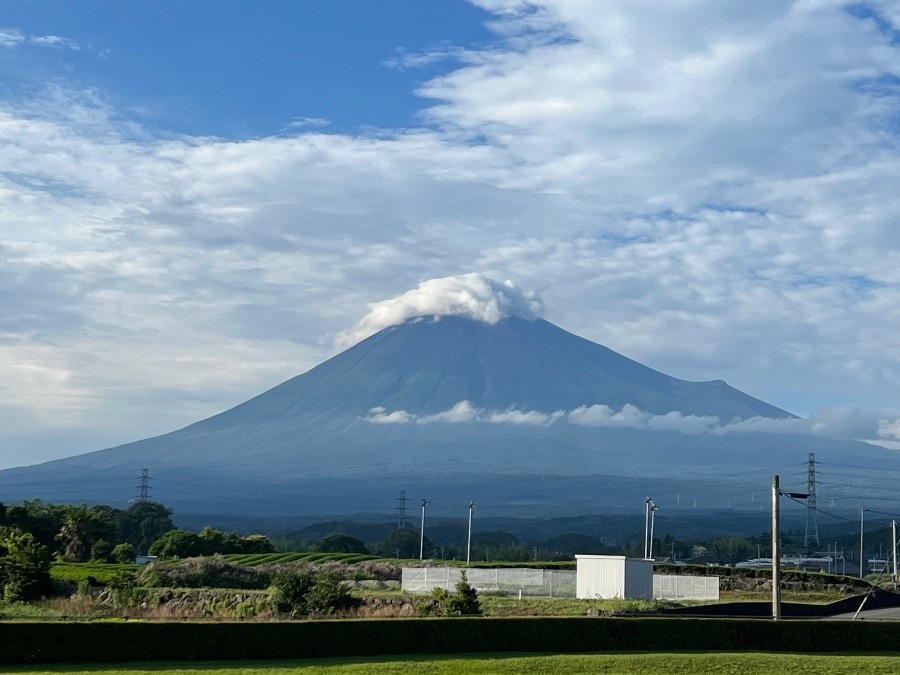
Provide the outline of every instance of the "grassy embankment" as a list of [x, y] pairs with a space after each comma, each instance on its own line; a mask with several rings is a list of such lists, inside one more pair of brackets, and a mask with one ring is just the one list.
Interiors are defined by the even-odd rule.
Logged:
[[208, 675], [213, 672], [231, 675], [372, 675], [377, 674], [456, 675], [534, 673], [634, 673], [663, 672], [668, 674], [709, 673], [736, 675], [781, 672], [803, 675], [825, 675], [841, 673], [864, 673], [878, 675], [898, 672], [898, 655], [863, 655], [782, 654], [747, 652], [743, 653], [623, 653], [551, 655], [483, 654], [474, 655], [354, 658], [261, 662], [197, 662], [188, 664], [168, 662], [154, 663], [5, 667], [3, 672], [35, 675], [65, 673], [72, 675], [127, 673], [131, 675], [154, 675], [162, 672], [171, 675]]

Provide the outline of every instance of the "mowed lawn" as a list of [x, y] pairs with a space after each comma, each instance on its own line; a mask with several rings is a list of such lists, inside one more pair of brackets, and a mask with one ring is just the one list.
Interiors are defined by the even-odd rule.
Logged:
[[234, 675], [316, 675], [399, 674], [453, 675], [462, 674], [563, 673], [714, 673], [718, 675], [735, 675], [749, 673], [782, 673], [820, 675], [839, 673], [891, 674], [900, 672], [900, 652], [888, 655], [844, 655], [749, 653], [636, 653], [541, 655], [511, 654], [485, 654], [437, 656], [349, 658], [310, 660], [237, 662], [152, 663], [39, 666], [0, 666], [3, 673], [30, 673], [104, 674], [123, 673], [138, 675], [164, 673], [175, 675], [208, 675], [215, 672]]

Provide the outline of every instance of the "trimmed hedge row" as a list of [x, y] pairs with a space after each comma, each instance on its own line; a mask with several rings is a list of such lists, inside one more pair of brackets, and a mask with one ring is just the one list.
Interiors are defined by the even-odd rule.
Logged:
[[199, 660], [338, 657], [390, 654], [427, 654], [505, 652], [580, 653], [596, 651], [748, 651], [819, 652], [873, 652], [898, 651], [897, 627], [887, 622], [833, 622], [650, 618], [599, 619], [595, 618], [453, 618], [441, 619], [304, 621], [263, 623], [49, 623], [0, 623], [0, 663], [107, 662], [158, 660], [182, 661]]

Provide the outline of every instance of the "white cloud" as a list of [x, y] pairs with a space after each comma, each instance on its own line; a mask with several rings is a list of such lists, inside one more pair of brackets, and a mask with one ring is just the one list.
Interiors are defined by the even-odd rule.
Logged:
[[488, 413], [484, 415], [485, 420], [490, 423], [499, 424], [510, 424], [532, 426], [546, 426], [553, 423], [564, 416], [564, 411], [556, 411], [549, 414], [533, 410], [525, 411], [510, 409], [510, 410]]
[[890, 441], [900, 441], [900, 416], [891, 420], [889, 419], [879, 419], [878, 437]]
[[414, 420], [414, 416], [403, 410], [394, 411], [390, 413], [385, 412], [385, 408], [377, 407], [371, 410], [369, 415], [366, 419], [370, 422], [377, 424], [408, 424]]
[[324, 118], [312, 117], [296, 117], [291, 120], [289, 127], [295, 129], [321, 128], [329, 125], [330, 121]]
[[396, 48], [394, 56], [382, 62], [388, 67], [402, 70], [416, 68], [421, 68], [441, 62], [453, 59], [458, 60], [462, 59], [467, 53], [462, 48], [448, 43], [442, 43], [420, 52], [410, 52], [401, 47]]
[[442, 423], [455, 424], [475, 422], [481, 423], [544, 426], [551, 424], [564, 416], [563, 410], [549, 414], [536, 411], [523, 411], [515, 409], [491, 412], [475, 407], [469, 400], [462, 400], [447, 410], [429, 415], [417, 415], [404, 410], [388, 412], [382, 407], [373, 408], [366, 420], [376, 424], [408, 424], [414, 422], [420, 424]]
[[42, 47], [50, 47], [59, 49], [66, 48], [77, 51], [80, 50], [80, 46], [76, 41], [56, 35], [38, 36], [31, 35], [27, 40], [29, 44]]
[[449, 316], [464, 317], [489, 324], [495, 324], [502, 320], [513, 316], [533, 320], [541, 318], [543, 311], [542, 302], [537, 295], [521, 291], [509, 281], [499, 283], [476, 272], [460, 275], [427, 280], [422, 282], [414, 289], [394, 298], [370, 305], [370, 312], [352, 328], [338, 335], [338, 343], [343, 346], [349, 346], [383, 329], [401, 324], [411, 319], [422, 317], [440, 317]]
[[19, 29], [4, 29], [0, 28], [0, 47], [6, 47], [8, 48], [17, 46], [21, 44], [25, 41], [25, 36]]
[[47, 47], [59, 49], [69, 49], [75, 51], [79, 51], [81, 47], [75, 40], [55, 35], [30, 35], [23, 33], [20, 29], [6, 28], [0, 28], [0, 47], [10, 48], [25, 45], [30, 45], [40, 47]]
[[550, 413], [533, 410], [510, 409], [502, 411], [493, 411], [477, 408], [469, 401], [464, 400], [445, 411], [430, 415], [417, 415], [405, 410], [388, 412], [383, 408], [374, 408], [366, 420], [379, 424], [481, 423], [546, 426], [562, 421], [581, 426], [620, 428], [659, 431], [670, 431], [685, 434], [705, 434], [760, 433], [814, 435], [831, 438], [861, 440], [875, 443], [900, 441], [900, 414], [885, 419], [886, 413], [852, 407], [824, 409], [808, 420], [797, 418], [778, 419], [759, 417], [744, 419], [724, 420], [714, 416], [685, 415], [677, 411], [659, 415], [645, 412], [628, 403], [617, 411], [606, 404], [595, 404], [566, 411], [560, 410]]
[[[816, 433], [893, 437], [896, 411], [842, 417], [819, 408], [891, 409], [900, 373], [900, 297], [900, 204], [895, 79], [900, 73], [898, 49], [872, 19], [853, 16], [842, 3], [610, 0], [600, 12], [591, 3], [479, 1], [496, 16], [497, 43], [458, 55], [460, 65], [421, 84], [421, 93], [437, 103], [425, 112], [427, 127], [356, 135], [324, 133], [317, 120], [300, 120], [293, 134], [239, 140], [184, 136], [143, 126], [112, 96], [59, 82], [32, 99], [0, 101], [0, 359], [7, 374], [0, 395], [7, 463], [36, 424], [95, 431], [118, 419], [121, 440], [161, 432], [209, 415], [314, 365], [334, 353], [330, 340], [371, 308], [371, 315], [342, 335], [348, 342], [410, 317], [457, 311], [490, 320], [515, 310], [540, 315], [533, 302], [486, 280], [512, 279], [520, 289], [539, 289], [550, 321], [666, 372], [691, 380], [725, 379], [738, 388], [811, 419]], [[596, 421], [704, 428], [704, 418], [647, 421], [622, 411], [594, 411]], [[530, 411], [481, 411], [478, 419], [537, 420]], [[32, 36], [4, 28], [0, 46], [20, 49]], [[897, 3], [872, 3], [897, 30]], [[441, 284], [394, 297], [423, 280], [438, 277]], [[471, 269], [483, 275], [473, 285], [455, 276]]]
[[459, 402], [448, 410], [432, 415], [418, 418], [418, 422], [423, 423], [437, 422], [456, 423], [469, 422], [475, 420], [478, 415], [478, 412], [470, 401], [464, 400]]

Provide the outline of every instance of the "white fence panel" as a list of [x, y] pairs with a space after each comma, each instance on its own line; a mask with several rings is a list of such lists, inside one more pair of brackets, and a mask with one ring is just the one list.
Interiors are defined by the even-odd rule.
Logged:
[[[575, 572], [563, 570], [547, 570], [528, 568], [497, 568], [493, 569], [471, 568], [466, 571], [469, 584], [480, 592], [489, 592], [536, 597], [575, 597]], [[401, 587], [404, 592], [424, 594], [430, 594], [433, 588], [442, 588], [451, 592], [461, 577], [463, 570], [453, 567], [426, 567], [422, 568], [403, 568]]]
[[653, 599], [696, 601], [717, 601], [719, 597], [719, 577], [710, 577], [679, 575], [653, 575]]

